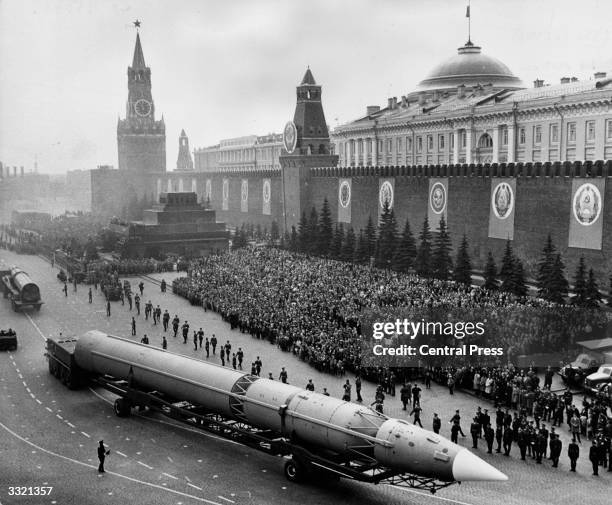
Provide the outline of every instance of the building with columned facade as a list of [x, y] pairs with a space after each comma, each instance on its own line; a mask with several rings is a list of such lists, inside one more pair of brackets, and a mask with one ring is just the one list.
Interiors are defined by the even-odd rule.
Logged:
[[602, 72], [595, 73], [592, 79], [586, 81], [565, 77], [558, 84], [548, 85], [538, 78], [529, 89], [500, 61], [483, 53], [480, 47], [469, 41], [454, 56], [437, 66], [419, 84], [416, 89], [399, 100], [395, 97], [389, 98], [386, 107], [368, 106], [363, 117], [335, 128], [331, 135], [342, 166], [429, 165], [515, 162], [580, 161], [612, 159], [612, 81]]

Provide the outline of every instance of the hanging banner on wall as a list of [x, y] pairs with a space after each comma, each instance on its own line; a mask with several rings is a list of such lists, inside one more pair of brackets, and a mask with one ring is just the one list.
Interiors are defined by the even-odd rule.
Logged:
[[263, 179], [262, 196], [263, 207], [262, 210], [263, 215], [271, 215], [271, 179]]
[[391, 209], [394, 207], [394, 193], [395, 179], [391, 178], [383, 178], [379, 180], [378, 217], [379, 222], [382, 214], [383, 208], [386, 200], [388, 202]]
[[338, 194], [338, 222], [345, 223], [351, 223], [351, 210], [352, 188], [352, 183], [351, 179], [342, 178], [339, 179]]
[[491, 185], [489, 225], [488, 237], [508, 240], [513, 240], [514, 236], [514, 224], [516, 189], [516, 179], [491, 178]]
[[572, 180], [572, 193], [570, 213], [569, 238], [568, 247], [602, 250], [603, 215], [605, 187], [605, 179], [593, 179], [577, 178]]
[[448, 225], [447, 216], [448, 186], [448, 178], [429, 178], [429, 185], [428, 210], [428, 219], [430, 228], [432, 232], [438, 232], [439, 230], [440, 219], [443, 217]]
[[207, 179], [206, 181], [205, 192], [205, 202], [208, 203], [212, 202], [212, 183], [211, 179]]
[[241, 184], [241, 212], [248, 212], [248, 180], [246, 179], [242, 179]]
[[229, 208], [229, 180], [227, 179], [223, 179], [222, 184], [222, 210], [227, 211]]

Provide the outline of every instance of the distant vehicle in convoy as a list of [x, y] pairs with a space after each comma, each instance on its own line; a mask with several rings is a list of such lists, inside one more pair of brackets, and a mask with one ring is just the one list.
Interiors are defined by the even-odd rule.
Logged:
[[399, 419], [390, 418], [366, 406], [302, 389], [295, 386], [230, 369], [98, 331], [89, 331], [77, 340], [46, 339], [50, 373], [72, 388], [88, 384], [101, 386], [118, 396], [114, 404], [115, 414], [120, 417], [130, 416], [133, 407], [159, 412], [196, 428], [208, 431], [272, 455], [287, 457], [284, 474], [292, 483], [305, 477], [323, 474], [366, 482], [435, 491], [460, 481], [506, 481], [505, 475], [468, 450], [439, 435]]
[[10, 299], [12, 307], [15, 312], [22, 311], [28, 308], [32, 308], [39, 311], [42, 304], [39, 287], [34, 283], [26, 272], [17, 267], [13, 267], [9, 270], [0, 272], [1, 281], [4, 298]]
[[17, 350], [17, 335], [15, 331], [9, 328], [8, 330], [0, 330], [0, 350]]
[[589, 353], [582, 353], [572, 362], [564, 366], [560, 369], [559, 374], [565, 384], [572, 386], [582, 386], [586, 377], [597, 370], [602, 361]]
[[589, 375], [585, 378], [584, 385], [585, 389], [595, 394], [599, 393], [599, 386], [606, 384], [612, 381], [612, 364], [604, 364], [599, 367], [597, 371]]

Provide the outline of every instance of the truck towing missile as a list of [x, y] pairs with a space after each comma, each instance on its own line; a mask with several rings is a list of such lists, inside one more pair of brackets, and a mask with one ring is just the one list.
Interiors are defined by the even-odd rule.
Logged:
[[403, 420], [390, 418], [367, 407], [302, 389], [288, 384], [259, 377], [97, 331], [90, 331], [77, 340], [65, 342], [48, 339], [49, 370], [71, 387], [86, 381], [92, 381], [119, 395], [114, 405], [115, 413], [120, 416], [129, 415], [132, 407], [149, 407], [196, 426], [237, 440], [261, 450], [291, 457], [285, 466], [285, 475], [291, 480], [297, 480], [310, 471], [321, 470], [343, 477], [370, 482], [415, 487], [433, 492], [454, 482], [469, 481], [506, 481], [505, 475], [469, 451], [434, 433], [412, 425]]

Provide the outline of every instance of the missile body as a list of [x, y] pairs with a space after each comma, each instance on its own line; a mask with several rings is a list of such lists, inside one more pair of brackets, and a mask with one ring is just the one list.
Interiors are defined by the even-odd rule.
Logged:
[[74, 353], [75, 361], [80, 368], [90, 373], [130, 380], [140, 388], [159, 391], [173, 397], [206, 407], [208, 411], [246, 422], [255, 427], [272, 430], [282, 436], [340, 453], [367, 446], [373, 447], [374, 456], [378, 462], [391, 469], [449, 482], [470, 480], [495, 481], [508, 480], [505, 475], [467, 450], [434, 433], [412, 425], [403, 420], [388, 418], [365, 406], [312, 392], [281, 382], [262, 378], [96, 331], [89, 331], [77, 341]]

